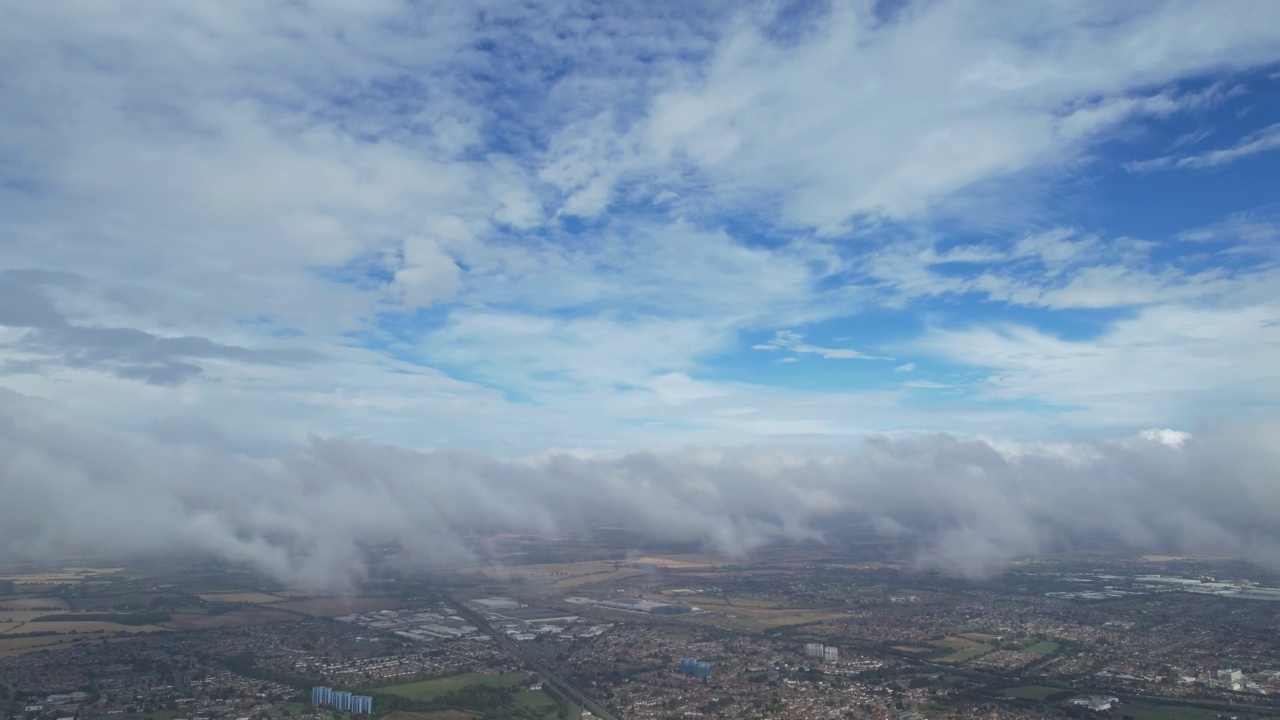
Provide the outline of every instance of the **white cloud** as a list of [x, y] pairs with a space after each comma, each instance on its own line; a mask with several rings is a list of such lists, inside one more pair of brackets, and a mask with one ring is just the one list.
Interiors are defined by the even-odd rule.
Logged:
[[395, 271], [393, 286], [405, 308], [428, 307], [437, 301], [452, 297], [460, 285], [459, 270], [452, 258], [448, 256], [434, 240], [420, 237], [411, 237], [404, 242], [401, 266]]
[[[547, 447], [844, 436], [863, 427], [1028, 426], [1026, 414], [972, 408], [912, 413], [894, 392], [814, 392], [718, 379], [716, 361], [741, 349], [741, 337], [783, 327], [761, 358], [882, 359], [852, 348], [811, 345], [799, 333], [812, 324], [946, 296], [1056, 309], [1208, 305], [1225, 314], [1266, 302], [1276, 269], [1264, 263], [1226, 273], [1195, 264], [1158, 264], [1145, 242], [1067, 228], [956, 244], [917, 225], [863, 223], [849, 243], [823, 235], [864, 214], [906, 222], [963, 209], [972, 189], [1005, 178], [1030, 186], [1072, 164], [1126, 120], [1206, 107], [1232, 92], [1226, 85], [1189, 93], [1176, 85], [1191, 74], [1249, 69], [1277, 58], [1276, 22], [1242, 18], [1204, 2], [1126, 8], [1043, 6], [1011, 14], [1000, 4], [934, 3], [912, 7], [896, 22], [878, 26], [862, 8], [840, 4], [815, 33], [783, 46], [768, 38], [758, 17], [668, 16], [621, 6], [584, 24], [578, 7], [489, 6], [523, 31], [507, 32], [462, 5], [433, 5], [429, 20], [398, 2], [316, 6], [135, 6], [124, 12], [32, 2], [0, 9], [0, 70], [8, 80], [0, 111], [1, 269], [58, 270], [69, 278], [46, 289], [49, 301], [70, 327], [206, 346], [135, 381], [140, 364], [81, 354], [34, 341], [29, 326], [0, 327], [4, 384], [61, 401], [91, 417], [141, 425], [175, 414], [224, 428], [238, 443], [291, 441], [310, 431], [384, 439], [412, 446], [483, 445], [503, 455]], [[305, 352], [315, 362], [287, 368], [245, 360], [282, 350]], [[1016, 192], [982, 191], [995, 207], [1017, 206]], [[1261, 258], [1266, 239], [1257, 228], [1249, 249]]]
[[899, 373], [908, 373], [913, 371], [917, 368], [914, 363], [909, 362], [902, 365], [895, 367], [892, 371]]
[[[839, 2], [818, 33], [786, 48], [773, 43], [751, 18], [737, 23], [721, 42], [710, 65], [656, 96], [648, 115], [622, 143], [583, 142], [576, 126], [574, 145], [614, 177], [638, 176], [677, 186], [679, 173], [695, 172], [694, 186], [716, 188], [701, 204], [722, 208], [755, 204], [763, 197], [775, 200], [788, 224], [833, 229], [855, 216], [919, 217], [950, 196], [978, 183], [1058, 167], [1079, 157], [1093, 139], [1133, 116], [1161, 116], [1219, 101], [1234, 90], [1217, 86], [1189, 94], [1150, 88], [1211, 69], [1251, 67], [1272, 62], [1280, 48], [1280, 36], [1260, 18], [1221, 12], [1213, 2], [1152, 5], [1124, 10], [1100, 4], [1085, 8], [1045, 5], [1024, 13], [1008, 13], [1003, 6], [980, 3], [932, 3], [915, 8], [891, 24], [878, 24], [864, 7]], [[603, 115], [596, 122], [600, 135], [617, 136]]]
[[979, 398], [1004, 401], [1034, 401], [1064, 408], [1063, 419], [1079, 414], [1083, 422], [1097, 426], [1143, 426], [1179, 418], [1247, 412], [1249, 407], [1272, 408], [1280, 399], [1280, 308], [1272, 304], [1230, 309], [1205, 309], [1170, 304], [1147, 309], [1110, 325], [1095, 339], [1066, 340], [1026, 326], [1013, 325], [930, 330], [914, 347], [951, 362], [988, 371], [988, 377], [975, 390]]
[[1147, 160], [1127, 163], [1125, 167], [1132, 172], [1143, 172], [1168, 169], [1199, 169], [1216, 167], [1227, 164], [1262, 153], [1280, 149], [1280, 122], [1246, 136], [1233, 146], [1197, 154], [1178, 157], [1168, 156]]
[[86, 422], [51, 404], [0, 391], [0, 494], [0, 551], [10, 558], [39, 558], [55, 553], [192, 553], [229, 560], [304, 587], [340, 587], [368, 573], [363, 544], [398, 544], [402, 553], [381, 559], [406, 566], [474, 561], [463, 536], [479, 531], [551, 534], [597, 526], [623, 527], [645, 538], [699, 543], [712, 552], [734, 555], [772, 544], [806, 541], [840, 542], [847, 528], [869, 528], [893, 537], [920, 565], [963, 576], [989, 575], [1016, 557], [1083, 546], [1145, 552], [1232, 552], [1274, 568], [1280, 544], [1280, 493], [1269, 470], [1278, 462], [1273, 426], [1250, 424], [1203, 431], [1193, 436], [1168, 429], [1120, 439], [1044, 444], [937, 434], [907, 438], [868, 437], [839, 449], [711, 448], [600, 454], [549, 452], [520, 461], [501, 461], [472, 450], [422, 452], [342, 438], [314, 438], [265, 458], [249, 457], [201, 440], [198, 433], [159, 440]]
[[869, 355], [850, 348], [833, 348], [817, 346], [806, 343], [803, 336], [790, 330], [775, 331], [774, 337], [766, 342], [754, 345], [752, 349], [772, 352], [781, 350], [801, 355], [811, 354], [826, 359], [890, 360], [891, 358]]

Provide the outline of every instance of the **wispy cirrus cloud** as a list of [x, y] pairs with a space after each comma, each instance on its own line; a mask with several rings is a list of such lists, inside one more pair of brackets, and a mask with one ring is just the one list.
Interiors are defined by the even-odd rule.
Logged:
[[1129, 162], [1124, 165], [1131, 172], [1147, 172], [1159, 170], [1182, 169], [1201, 169], [1217, 167], [1235, 162], [1260, 154], [1280, 149], [1280, 122], [1244, 137], [1233, 146], [1191, 155], [1175, 156], [1165, 156], [1148, 160]]
[[866, 354], [853, 348], [837, 348], [812, 345], [804, 341], [804, 336], [789, 330], [778, 330], [772, 339], [752, 346], [752, 349], [772, 352], [783, 351], [800, 355], [813, 355], [828, 360], [893, 360], [893, 358]]

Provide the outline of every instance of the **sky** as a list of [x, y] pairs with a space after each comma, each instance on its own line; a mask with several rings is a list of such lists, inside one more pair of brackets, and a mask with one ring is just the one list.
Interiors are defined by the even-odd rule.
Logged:
[[[336, 483], [351, 490], [381, 476], [390, 507], [471, 482], [488, 497], [464, 522], [428, 500], [430, 533], [407, 521], [399, 540], [437, 547], [474, 525], [552, 532], [578, 522], [564, 507], [622, 518], [649, 501], [673, 510], [638, 521], [651, 534], [685, 533], [727, 552], [816, 536], [810, 521], [830, 508], [871, 512], [887, 532], [925, 532], [921, 562], [976, 571], [1074, 537], [1037, 511], [1049, 486], [1088, 487], [1079, 468], [1133, 482], [1131, 499], [1170, 495], [1204, 528], [1204, 549], [1268, 547], [1272, 524], [1245, 538], [1181, 488], [1193, 467], [1280, 517], [1280, 502], [1259, 485], [1274, 454], [1280, 387], [1280, 4], [1263, 0], [1021, 3], [939, 0], [826, 2], [323, 2], [278, 3], [11, 3], [0, 11], [0, 442], [13, 452], [0, 466], [4, 493], [29, 499], [0, 518], [0, 541], [33, 552], [127, 535], [110, 523], [73, 541], [26, 520], [82, 492], [123, 503], [156, 496], [175, 518], [173, 541], [298, 577], [359, 573], [353, 549], [378, 523], [353, 524], [336, 550], [300, 529], [317, 517], [297, 508], [267, 520], [148, 465], [125, 473], [112, 458], [120, 446], [233, 488], [220, 472], [260, 478], [262, 507]], [[923, 483], [922, 498], [974, 483], [963, 504], [918, 515], [865, 499], [903, 483]], [[566, 504], [556, 487], [603, 488], [615, 474], [622, 486], [597, 508]], [[982, 531], [992, 496], [1015, 507], [1021, 527]], [[1122, 543], [1163, 543], [1164, 521], [1146, 519]], [[909, 482], [875, 458], [920, 453]], [[819, 468], [853, 464], [877, 479], [831, 479]], [[973, 553], [941, 562], [945, 537]], [[743, 482], [750, 507], [730, 502]], [[1109, 485], [1086, 499], [1113, 502]]]

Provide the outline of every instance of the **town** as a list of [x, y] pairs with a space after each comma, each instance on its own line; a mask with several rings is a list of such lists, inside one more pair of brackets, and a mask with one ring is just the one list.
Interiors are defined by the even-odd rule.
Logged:
[[533, 563], [499, 574], [483, 563], [419, 578], [381, 577], [357, 594], [329, 595], [288, 590], [236, 568], [210, 566], [184, 578], [144, 564], [94, 570], [48, 569], [9, 574], [0, 604], [0, 708], [9, 720], [221, 720], [364, 716], [506, 718], [733, 718], [1082, 717], [1280, 717], [1280, 604], [1256, 570], [1235, 562], [1091, 557], [1021, 561], [999, 577], [975, 582], [922, 573], [880, 559], [859, 561], [830, 551], [792, 549], [732, 561], [688, 554], [648, 555], [621, 560]]

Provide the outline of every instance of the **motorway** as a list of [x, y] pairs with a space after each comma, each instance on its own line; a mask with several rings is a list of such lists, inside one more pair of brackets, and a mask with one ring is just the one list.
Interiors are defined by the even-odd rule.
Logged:
[[589, 697], [574, 685], [560, 676], [540, 661], [528, 656], [517, 644], [501, 632], [493, 628], [482, 615], [448, 595], [443, 595], [443, 600], [469, 622], [491, 636], [501, 646], [520, 659], [542, 677], [544, 683], [549, 683], [565, 695], [598, 717], [607, 720], [619, 720], [617, 716]]

